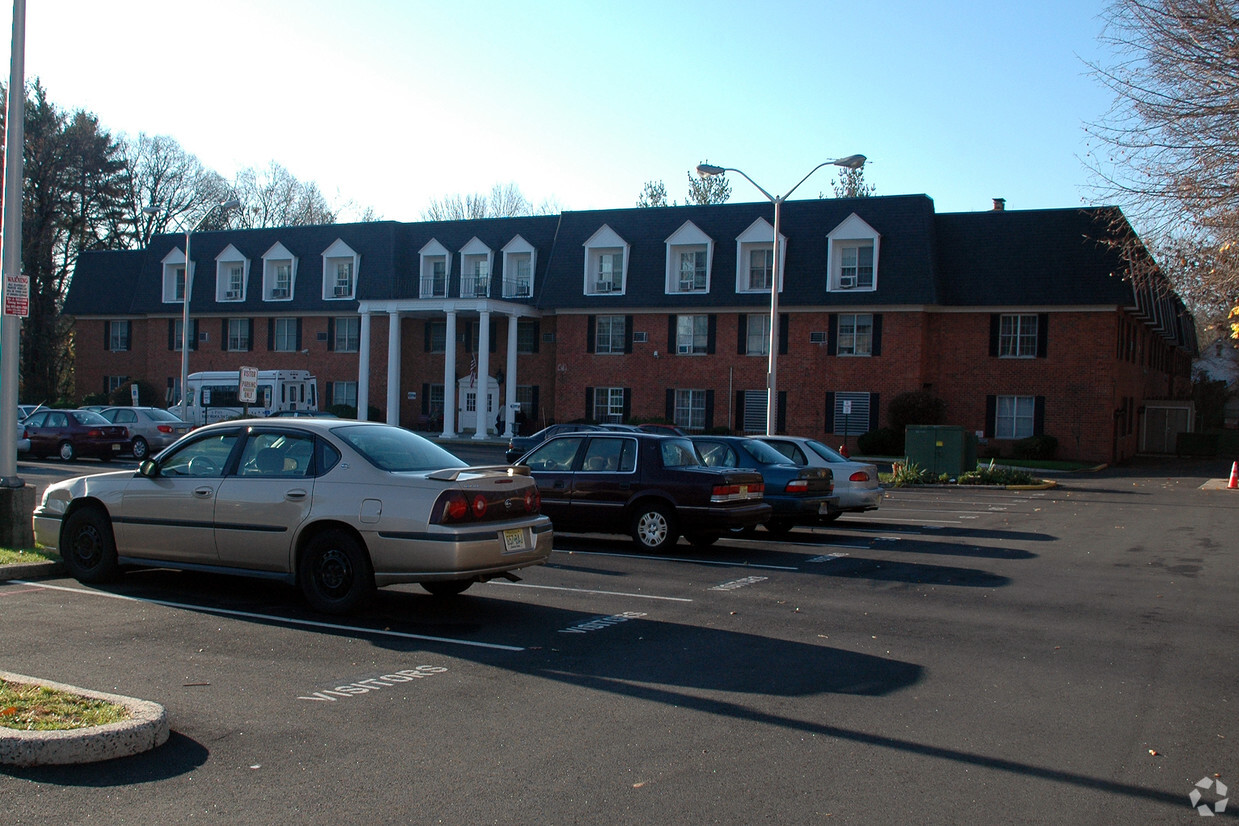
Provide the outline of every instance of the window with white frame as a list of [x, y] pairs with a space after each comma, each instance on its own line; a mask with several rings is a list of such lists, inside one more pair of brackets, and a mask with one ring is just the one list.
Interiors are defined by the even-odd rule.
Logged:
[[873, 314], [838, 314], [837, 354], [841, 356], [872, 356], [873, 334]]
[[518, 385], [516, 389], [516, 401], [520, 406], [520, 416], [525, 419], [530, 419], [535, 418], [534, 399], [534, 386], [530, 385]]
[[[736, 292], [747, 293], [769, 292], [774, 279], [773, 228], [766, 220], [759, 218], [737, 237]], [[787, 238], [780, 234], [780, 245], [786, 250]], [[782, 278], [779, 278], [780, 291], [782, 287]]]
[[358, 383], [355, 381], [336, 381], [332, 383], [332, 405], [344, 405], [356, 408], [357, 404], [357, 397]]
[[996, 397], [995, 420], [995, 438], [1022, 439], [1034, 435], [1035, 409], [1035, 396], [1006, 396], [1000, 395]]
[[420, 261], [419, 296], [423, 298], [445, 298], [447, 293], [450, 259], [450, 252], [437, 241], [432, 240], [419, 251]]
[[[173, 330], [172, 349], [175, 351], [181, 351], [184, 340], [183, 333], [184, 326], [181, 318], [175, 318], [173, 325]], [[192, 352], [197, 349], [198, 319], [191, 319], [189, 327], [189, 348]]]
[[216, 300], [223, 302], [243, 301], [245, 297], [245, 284], [248, 273], [248, 260], [234, 245], [230, 244], [216, 257]]
[[870, 225], [853, 213], [828, 234], [829, 262], [830, 269], [828, 285], [829, 290], [874, 290], [877, 283], [877, 265], [880, 236]]
[[626, 342], [626, 327], [624, 315], [605, 315], [597, 317], [595, 327], [595, 353], [603, 354], [614, 353], [624, 353]]
[[277, 243], [263, 255], [263, 278], [264, 300], [273, 301], [287, 301], [293, 298], [296, 274], [297, 260], [281, 243]]
[[460, 250], [462, 266], [460, 289], [460, 297], [488, 297], [490, 293], [493, 252], [486, 244], [475, 236]]
[[322, 253], [324, 278], [323, 289], [324, 300], [351, 299], [356, 297], [356, 278], [359, 261], [359, 255], [341, 239], [337, 239]]
[[593, 414], [595, 421], [602, 423], [619, 423], [623, 421], [624, 399], [624, 388], [620, 387], [594, 387]]
[[675, 389], [674, 394], [674, 424], [686, 430], [704, 430], [706, 414], [706, 389]]
[[625, 278], [629, 245], [608, 226], [604, 225], [585, 243], [585, 284], [584, 291], [586, 295], [623, 295], [626, 287]]
[[332, 262], [334, 276], [333, 283], [332, 298], [352, 298], [354, 286], [353, 277], [353, 262], [349, 260], [336, 260]]
[[334, 339], [334, 351], [350, 353], [359, 351], [360, 335], [360, 317], [351, 316], [335, 318], [333, 325]]
[[748, 314], [746, 322], [746, 333], [747, 339], [746, 354], [752, 356], [763, 355], [769, 355], [770, 337], [770, 317], [766, 314]]
[[673, 293], [705, 292], [709, 290], [709, 269], [713, 248], [713, 239], [690, 221], [686, 221], [665, 241], [667, 252], [667, 269], [666, 292]]
[[105, 388], [105, 392], [109, 395], [124, 385], [129, 378], [126, 376], [104, 376]]
[[503, 260], [503, 272], [502, 293], [504, 297], [523, 298], [532, 296], [534, 267], [536, 260], [536, 251], [533, 246], [518, 234], [502, 248]]
[[250, 318], [230, 318], [228, 322], [228, 330], [227, 351], [249, 351], [251, 338], [250, 327]]
[[538, 336], [539, 326], [536, 322], [528, 320], [517, 320], [517, 352], [521, 354], [528, 354], [536, 352]]
[[127, 320], [117, 320], [108, 322], [108, 349], [113, 352], [126, 351], [130, 350], [131, 334], [131, 322]]
[[691, 249], [678, 252], [679, 262], [678, 292], [696, 292], [706, 290], [707, 283], [706, 276], [706, 251], [702, 249]]
[[284, 352], [297, 351], [297, 318], [275, 318], [273, 322], [272, 340], [273, 350]]
[[446, 350], [446, 332], [447, 326], [445, 321], [437, 321], [433, 320], [427, 322], [427, 326], [429, 343], [429, 352], [434, 353], [444, 353]]
[[186, 281], [185, 274], [185, 259], [184, 252], [179, 249], [173, 249], [162, 259], [162, 299], [164, 303], [180, 303], [184, 301]]
[[708, 353], [709, 329], [709, 315], [678, 315], [676, 321], [676, 353], [682, 355], [698, 355]]
[[1000, 318], [999, 339], [999, 356], [1013, 358], [1034, 358], [1037, 354], [1038, 332], [1038, 316], [1034, 314], [1002, 314]]

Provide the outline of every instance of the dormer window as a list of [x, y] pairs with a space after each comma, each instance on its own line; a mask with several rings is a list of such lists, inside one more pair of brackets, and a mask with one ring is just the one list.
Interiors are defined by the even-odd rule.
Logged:
[[432, 240], [419, 251], [420, 263], [419, 298], [446, 298], [451, 256], [450, 252], [436, 240]]
[[629, 245], [608, 226], [604, 225], [584, 244], [585, 250], [584, 294], [589, 295], [624, 295], [626, 287], [626, 273]]
[[290, 301], [294, 294], [297, 260], [281, 243], [277, 243], [263, 255], [263, 297], [265, 301]]
[[491, 249], [475, 237], [461, 249], [462, 270], [461, 279], [461, 297], [488, 297], [490, 293], [490, 278], [493, 253]]
[[684, 224], [670, 237], [666, 239], [667, 258], [666, 289], [667, 294], [709, 292], [709, 272], [713, 249], [713, 240], [690, 221]]
[[503, 258], [503, 298], [526, 298], [532, 296], [533, 274], [537, 251], [519, 235], [502, 248]]
[[[737, 258], [736, 289], [737, 293], [769, 293], [774, 275], [773, 227], [763, 219], [758, 219], [737, 237]], [[781, 235], [780, 240], [783, 252], [782, 259], [786, 261], [786, 236]], [[782, 273], [780, 272], [780, 292], [782, 288]]]
[[359, 255], [341, 240], [337, 239], [322, 255], [324, 268], [323, 291], [323, 300], [337, 300], [352, 299], [356, 297], [356, 277], [359, 261]]
[[874, 229], [854, 213], [828, 234], [829, 264], [828, 289], [833, 291], [858, 290], [870, 291], [876, 289], [878, 252], [880, 237]]
[[230, 243], [216, 258], [216, 300], [220, 302], [238, 302], [245, 300], [249, 269], [249, 261]]
[[184, 301], [186, 285], [184, 252], [179, 249], [174, 249], [165, 256], [162, 262], [163, 273], [162, 282], [162, 299], [164, 303], [180, 303]]

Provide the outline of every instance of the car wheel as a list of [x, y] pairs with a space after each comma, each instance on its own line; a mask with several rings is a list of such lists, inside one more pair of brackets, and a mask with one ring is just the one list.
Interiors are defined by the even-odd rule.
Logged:
[[700, 534], [690, 534], [686, 537], [693, 546], [703, 548], [711, 546], [717, 542], [720, 537], [718, 534], [710, 533], [704, 533]]
[[84, 583], [102, 582], [114, 577], [118, 570], [117, 552], [111, 525], [107, 516], [95, 507], [78, 508], [68, 516], [63, 524], [60, 540], [60, 553], [68, 572], [77, 580]]
[[820, 517], [820, 521], [824, 523], [828, 523], [836, 521], [841, 516], [843, 512], [837, 510]]
[[447, 597], [459, 595], [469, 588], [473, 584], [473, 580], [438, 580], [422, 582], [421, 584], [424, 589], [435, 597]]
[[65, 441], [59, 444], [58, 453], [61, 460], [68, 461], [73, 461], [76, 457], [76, 451], [72, 443], [67, 441]]
[[357, 540], [343, 530], [330, 530], [319, 534], [309, 541], [301, 557], [298, 576], [301, 589], [307, 602], [314, 610], [325, 613], [340, 614], [356, 610], [371, 596], [375, 588], [373, 574], [367, 553]]
[[131, 447], [132, 455], [139, 460], [145, 459], [149, 452], [149, 446], [145, 439], [139, 436], [134, 438]]
[[657, 552], [674, 545], [678, 537], [673, 519], [666, 505], [651, 503], [638, 507], [634, 512], [631, 523], [631, 535], [635, 543], [643, 549]]
[[772, 520], [765, 523], [766, 530], [774, 535], [781, 536], [788, 534], [793, 529], [793, 523], [783, 520]]

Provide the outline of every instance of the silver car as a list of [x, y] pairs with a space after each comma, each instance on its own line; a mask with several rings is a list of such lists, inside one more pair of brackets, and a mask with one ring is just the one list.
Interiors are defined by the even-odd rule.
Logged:
[[525, 468], [471, 467], [425, 438], [398, 427], [349, 419], [241, 419], [201, 427], [133, 470], [78, 477], [48, 486], [34, 516], [35, 539], [49, 549], [58, 551], [70, 573], [82, 582], [106, 581], [127, 565], [156, 565], [271, 578], [298, 585], [312, 609], [330, 613], [345, 613], [360, 607], [378, 586], [416, 581], [433, 595], [458, 595], [474, 582], [500, 577], [515, 579], [514, 570], [547, 562], [554, 538], [549, 518], [540, 514], [539, 490]]
[[161, 408], [121, 406], [105, 408], [99, 414], [112, 423], [126, 426], [130, 436], [130, 451], [134, 457], [140, 460], [145, 458], [152, 450], [157, 452], [171, 444], [191, 430], [191, 426], [173, 414]]
[[884, 494], [879, 484], [877, 469], [873, 464], [852, 461], [818, 440], [800, 437], [782, 436], [756, 436], [758, 440], [766, 442], [797, 465], [830, 468], [834, 476], [834, 492], [839, 500], [823, 521], [832, 521], [845, 512], [857, 513], [877, 509], [880, 505]]

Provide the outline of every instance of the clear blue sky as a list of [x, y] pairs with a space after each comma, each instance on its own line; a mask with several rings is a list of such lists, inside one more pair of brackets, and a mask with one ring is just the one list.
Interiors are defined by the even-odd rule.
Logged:
[[[275, 160], [337, 202], [348, 198], [392, 220], [417, 220], [431, 199], [513, 182], [535, 203], [549, 198], [565, 209], [632, 207], [646, 180], [665, 180], [670, 198], [684, 199], [687, 172], [702, 160], [742, 169], [767, 189], [781, 195], [821, 161], [857, 152], [869, 156], [866, 177], [880, 195], [926, 193], [941, 211], [983, 210], [1004, 196], [1010, 209], [1077, 206], [1097, 201], [1082, 159], [1087, 151], [1083, 123], [1102, 117], [1111, 98], [1084, 64], [1101, 56], [1102, 0], [834, 2], [680, 0], [472, 2], [468, 0], [216, 0], [200, 3], [141, 0], [27, 0], [26, 79], [39, 77], [58, 106], [92, 110], [113, 133], [168, 135], [223, 175]], [[830, 170], [823, 169], [796, 191], [797, 198], [830, 191]], [[746, 181], [733, 174], [733, 201], [762, 199]], [[3, 37], [3, 67], [9, 66], [9, 37]], [[11, 0], [1, 5], [11, 27]]]

